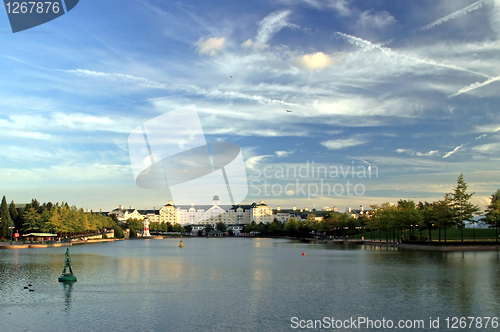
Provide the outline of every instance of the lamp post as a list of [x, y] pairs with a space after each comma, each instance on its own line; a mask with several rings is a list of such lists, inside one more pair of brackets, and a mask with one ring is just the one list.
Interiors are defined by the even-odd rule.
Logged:
[[15, 228], [13, 224], [11, 223], [9, 227], [10, 231], [11, 229], [10, 243], [12, 246], [12, 241], [13, 229]]
[[475, 243], [475, 222], [474, 221], [472, 222], [473, 226], [473, 240]]

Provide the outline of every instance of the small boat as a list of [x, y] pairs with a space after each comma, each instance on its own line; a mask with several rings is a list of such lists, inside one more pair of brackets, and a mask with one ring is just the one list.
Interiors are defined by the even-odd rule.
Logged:
[[76, 282], [77, 278], [73, 273], [71, 265], [71, 262], [69, 250], [68, 248], [65, 254], [66, 257], [65, 266], [63, 270], [62, 274], [58, 279], [59, 282]]

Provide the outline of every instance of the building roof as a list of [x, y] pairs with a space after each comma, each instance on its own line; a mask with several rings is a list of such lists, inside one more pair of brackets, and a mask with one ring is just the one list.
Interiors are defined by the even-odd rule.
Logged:
[[159, 210], [155, 210], [157, 209], [153, 210], [138, 210], [139, 214], [144, 215], [150, 214], [159, 215]]

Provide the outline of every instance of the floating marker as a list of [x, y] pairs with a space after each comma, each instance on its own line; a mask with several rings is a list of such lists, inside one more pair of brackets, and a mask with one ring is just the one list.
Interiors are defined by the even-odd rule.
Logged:
[[69, 249], [68, 248], [65, 254], [66, 258], [65, 262], [65, 266], [63, 270], [62, 274], [58, 279], [59, 282], [76, 282], [78, 277], [74, 276], [71, 265], [71, 262]]

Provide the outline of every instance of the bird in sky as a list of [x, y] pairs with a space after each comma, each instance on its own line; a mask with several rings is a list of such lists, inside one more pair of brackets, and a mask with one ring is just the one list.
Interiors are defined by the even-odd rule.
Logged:
[[290, 110], [286, 110], [286, 112], [293, 112]]

